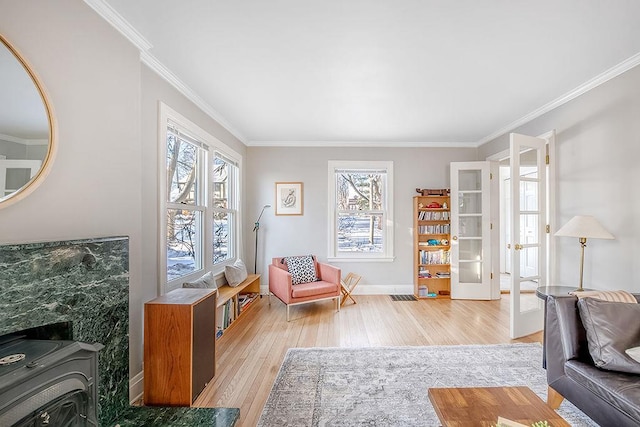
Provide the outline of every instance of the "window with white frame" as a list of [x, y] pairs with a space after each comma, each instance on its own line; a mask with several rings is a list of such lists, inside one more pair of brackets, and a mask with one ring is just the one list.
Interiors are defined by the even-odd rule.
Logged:
[[236, 162], [226, 157], [220, 153], [216, 153], [213, 160], [213, 169], [211, 183], [213, 191], [212, 200], [213, 222], [213, 265], [218, 264], [230, 259], [234, 258], [235, 250], [234, 230], [236, 229], [238, 210], [238, 203], [236, 199], [237, 193], [236, 185], [238, 181], [238, 168]]
[[196, 279], [206, 271], [222, 270], [224, 265], [234, 261], [239, 255], [239, 169], [239, 155], [198, 127], [165, 105], [161, 103], [160, 135], [162, 159], [160, 182], [160, 210], [163, 214], [161, 224], [161, 275], [165, 276], [166, 289], [178, 287], [185, 281]]
[[393, 257], [393, 161], [329, 161], [329, 260], [360, 260], [391, 261]]

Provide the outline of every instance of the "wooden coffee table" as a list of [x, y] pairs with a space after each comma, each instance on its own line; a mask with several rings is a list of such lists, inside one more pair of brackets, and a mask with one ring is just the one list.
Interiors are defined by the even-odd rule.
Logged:
[[428, 389], [428, 395], [439, 419], [443, 426], [495, 426], [499, 416], [528, 426], [537, 421], [547, 421], [551, 427], [570, 425], [563, 419], [531, 390], [526, 387], [487, 387], [485, 388], [432, 388]]

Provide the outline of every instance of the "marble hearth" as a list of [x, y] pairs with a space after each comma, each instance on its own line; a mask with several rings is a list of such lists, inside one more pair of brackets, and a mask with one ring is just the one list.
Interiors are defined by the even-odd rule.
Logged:
[[128, 394], [129, 374], [129, 268], [128, 237], [113, 237], [68, 241], [20, 244], [0, 246], [0, 335], [59, 322], [72, 322], [73, 340], [105, 345], [99, 354], [98, 418], [101, 426], [139, 426], [144, 425], [167, 426], [233, 426], [240, 415], [236, 408], [182, 408], [130, 407]]

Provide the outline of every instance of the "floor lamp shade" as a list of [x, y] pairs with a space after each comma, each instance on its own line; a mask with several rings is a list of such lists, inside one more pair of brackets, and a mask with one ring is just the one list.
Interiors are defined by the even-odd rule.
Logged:
[[567, 237], [577, 237], [581, 246], [580, 276], [578, 289], [575, 291], [582, 291], [583, 287], [584, 247], [585, 249], [587, 238], [614, 239], [614, 236], [610, 233], [592, 216], [575, 216], [556, 232], [554, 236]]

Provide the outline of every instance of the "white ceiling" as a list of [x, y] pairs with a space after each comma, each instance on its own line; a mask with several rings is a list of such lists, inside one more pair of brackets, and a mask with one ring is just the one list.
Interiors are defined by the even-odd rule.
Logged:
[[105, 1], [153, 46], [146, 52], [195, 93], [202, 103], [247, 145], [290, 144], [477, 145], [573, 96], [640, 62], [640, 2], [629, 0], [449, 0], [224, 0], [84, 0], [95, 8]]

